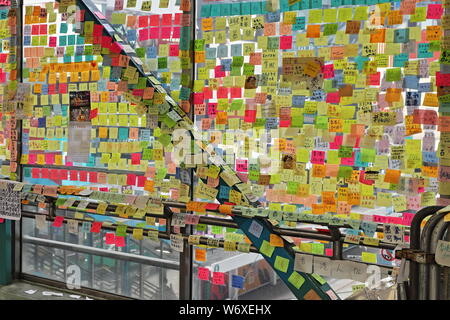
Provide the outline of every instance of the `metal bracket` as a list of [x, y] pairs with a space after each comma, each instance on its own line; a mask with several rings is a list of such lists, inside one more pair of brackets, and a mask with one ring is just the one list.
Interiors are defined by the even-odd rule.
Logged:
[[435, 255], [434, 254], [426, 253], [420, 250], [412, 249], [403, 249], [401, 250], [397, 250], [395, 253], [395, 258], [398, 259], [404, 259], [402, 258], [409, 260], [419, 263], [425, 264], [429, 263], [433, 263]]

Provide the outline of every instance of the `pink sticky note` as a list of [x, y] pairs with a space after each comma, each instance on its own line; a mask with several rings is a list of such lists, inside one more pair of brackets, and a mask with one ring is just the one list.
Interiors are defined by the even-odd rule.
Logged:
[[256, 120], [256, 110], [245, 110], [244, 121], [245, 122], [250, 123], [254, 123]]
[[325, 255], [328, 256], [332, 256], [333, 254], [333, 249], [329, 248], [326, 248], [325, 251]]
[[115, 234], [113, 233], [106, 233], [105, 236], [105, 243], [109, 245], [114, 244], [115, 244]]
[[208, 281], [210, 276], [210, 270], [207, 268], [202, 267], [198, 267], [198, 271], [197, 276], [198, 274], [198, 279], [203, 280], [204, 280]]
[[56, 216], [54, 221], [52, 225], [53, 226], [59, 228], [62, 226], [64, 219], [64, 217], [60, 216]]
[[139, 34], [138, 38], [140, 41], [144, 41], [149, 39], [149, 29], [147, 28], [143, 29], [141, 29], [139, 30]]
[[2, 218], [0, 218], [0, 224], [4, 222], [4, 219]]
[[116, 236], [115, 239], [115, 245], [118, 247], [125, 247], [125, 237], [121, 236]]
[[441, 17], [443, 13], [443, 8], [441, 4], [429, 4], [427, 8], [427, 14], [426, 18], [429, 19], [441, 19]]
[[215, 285], [225, 285], [225, 273], [221, 272], [213, 272], [212, 283]]
[[243, 172], [247, 172], [248, 170], [248, 161], [245, 159], [236, 159], [236, 171]]
[[46, 153], [48, 154], [45, 154], [45, 160], [46, 164], [54, 164], [55, 160], [55, 155], [50, 153]]
[[280, 49], [292, 49], [292, 36], [280, 36]]
[[325, 152], [323, 151], [317, 150], [313, 150], [311, 153], [311, 163], [316, 164], [324, 164], [325, 156]]
[[340, 99], [339, 92], [331, 92], [327, 94], [326, 101], [328, 103], [339, 103], [340, 101]]
[[403, 218], [403, 224], [409, 226], [411, 225], [412, 219], [413, 219], [415, 215], [414, 213], [405, 212], [402, 214]]
[[179, 55], [179, 45], [177, 44], [171, 44], [169, 48], [169, 56], [173, 56], [178, 57]]

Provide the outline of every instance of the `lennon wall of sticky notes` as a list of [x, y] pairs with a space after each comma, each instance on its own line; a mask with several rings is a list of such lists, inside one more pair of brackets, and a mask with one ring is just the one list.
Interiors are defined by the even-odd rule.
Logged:
[[[196, 124], [246, 186], [243, 192], [270, 203], [290, 203], [300, 205], [317, 214], [329, 213], [349, 214], [354, 207], [372, 208], [385, 207], [386, 213], [412, 211], [435, 203], [438, 190], [437, 173], [438, 99], [436, 82], [440, 65], [440, 42], [443, 30], [439, 23], [444, 9], [440, 2], [395, 1], [391, 2], [330, 0], [307, 0], [289, 6], [287, 1], [279, 1], [279, 11], [271, 12], [265, 2], [219, 1], [202, 3], [197, 21], [197, 35], [194, 45], [196, 69], [193, 98]], [[219, 200], [240, 204], [241, 199], [234, 197], [231, 189], [220, 185]]]

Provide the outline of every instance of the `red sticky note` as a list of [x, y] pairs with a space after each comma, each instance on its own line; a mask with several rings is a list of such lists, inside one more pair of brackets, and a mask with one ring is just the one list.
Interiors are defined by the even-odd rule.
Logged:
[[125, 237], [121, 236], [116, 236], [115, 239], [115, 245], [118, 247], [125, 247]]
[[41, 178], [44, 179], [48, 179], [49, 177], [49, 169], [47, 168], [42, 168], [41, 171]]
[[225, 273], [221, 272], [213, 272], [212, 283], [215, 285], [225, 285]]
[[147, 28], [143, 29], [140, 29], [139, 32], [139, 40], [141, 41], [148, 40], [149, 38], [149, 29]]
[[0, 218], [0, 224], [4, 222], [4, 219], [2, 218]]
[[161, 25], [166, 26], [170, 26], [172, 23], [172, 14], [162, 14], [162, 20]]
[[101, 232], [102, 222], [93, 222], [91, 228], [90, 232], [97, 233]]
[[143, 187], [145, 186], [145, 182], [147, 179], [147, 177], [143, 176], [137, 176], [137, 187]]
[[89, 181], [88, 180], [88, 172], [86, 171], [79, 171], [79, 180], [85, 182]]
[[173, 27], [162, 27], [161, 30], [161, 39], [169, 39], [171, 38], [172, 28]]
[[171, 44], [169, 47], [169, 56], [173, 56], [178, 57], [179, 55], [179, 45], [177, 44]]
[[98, 115], [98, 110], [96, 107], [95, 109], [91, 109], [90, 114], [90, 119], [96, 118]]
[[54, 221], [52, 225], [53, 226], [59, 228], [62, 226], [64, 219], [64, 217], [60, 216], [56, 216]]
[[105, 236], [105, 243], [108, 245], [115, 244], [115, 234], [113, 233], [106, 233]]
[[325, 251], [325, 255], [328, 256], [332, 256], [333, 254], [333, 249], [329, 248], [326, 248]]
[[160, 29], [158, 28], [150, 28], [150, 39], [159, 39], [159, 37]]
[[132, 165], [139, 165], [141, 160], [141, 154], [139, 153], [135, 153], [131, 154], [131, 159]]
[[139, 16], [138, 20], [138, 24], [139, 28], [143, 28], [148, 26], [149, 21], [148, 16]]
[[127, 177], [127, 185], [134, 186], [136, 185], [136, 175], [134, 174], [128, 174]]
[[70, 181], [78, 181], [78, 171], [76, 170], [70, 170]]
[[159, 26], [160, 16], [158, 15], [151, 15], [150, 18], [150, 26]]
[[331, 92], [327, 94], [326, 101], [328, 103], [339, 103], [340, 101], [340, 97], [339, 92]]
[[180, 27], [174, 27], [173, 30], [172, 38], [175, 39], [179, 39], [180, 37]]
[[256, 120], [256, 110], [245, 110], [244, 121], [250, 123], [254, 123]]
[[44, 35], [47, 34], [47, 26], [46, 24], [43, 24], [39, 25], [39, 30], [40, 28], [39, 33], [40, 35]]
[[204, 280], [208, 281], [210, 276], [210, 270], [207, 268], [202, 267], [198, 267], [198, 271], [197, 276], [198, 274], [198, 279], [203, 280]]
[[209, 203], [208, 203], [205, 208], [207, 209], [205, 210], [217, 210], [217, 209], [219, 206], [219, 204]]
[[61, 169], [59, 173], [59, 176], [61, 180], [68, 180], [68, 171], [64, 169]]
[[59, 171], [56, 169], [51, 169], [49, 170], [50, 172], [50, 179], [55, 180], [59, 180]]
[[176, 13], [175, 15], [173, 24], [176, 25], [180, 25], [180, 24], [182, 13]]
[[89, 172], [89, 182], [96, 183], [98, 181], [97, 178], [97, 172]]
[[32, 168], [32, 177], [33, 179], [37, 179], [40, 178], [40, 169], [38, 168]]

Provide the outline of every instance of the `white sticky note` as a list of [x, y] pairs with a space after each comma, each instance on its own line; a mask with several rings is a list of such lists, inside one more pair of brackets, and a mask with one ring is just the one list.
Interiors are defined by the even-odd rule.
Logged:
[[314, 256], [313, 261], [313, 269], [314, 273], [324, 276], [330, 276], [331, 274], [331, 268], [330, 259], [325, 257], [318, 257]]
[[311, 255], [302, 254], [296, 253], [295, 256], [294, 270], [307, 273], [312, 273], [313, 271], [313, 256]]
[[254, 221], [253, 220], [250, 226], [248, 231], [255, 236], [255, 237], [260, 238], [263, 228], [258, 222]]
[[438, 240], [438, 242], [435, 255], [435, 259], [438, 264], [445, 266], [450, 266], [450, 242], [441, 240]]

